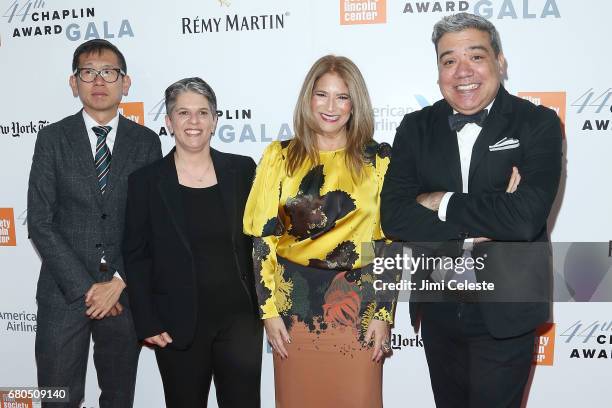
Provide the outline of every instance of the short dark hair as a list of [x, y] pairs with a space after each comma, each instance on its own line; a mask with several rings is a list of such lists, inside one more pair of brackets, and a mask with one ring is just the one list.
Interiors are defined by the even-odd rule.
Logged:
[[438, 54], [437, 46], [441, 38], [445, 33], [458, 32], [468, 29], [476, 29], [480, 31], [488, 33], [490, 37], [490, 43], [496, 58], [502, 50], [500, 37], [498, 31], [492, 23], [486, 19], [480, 16], [464, 12], [451, 15], [449, 15], [443, 18], [434, 25], [432, 36], [432, 41]]
[[127, 73], [127, 67], [125, 58], [119, 49], [114, 45], [108, 41], [103, 39], [94, 39], [87, 41], [78, 46], [73, 55], [72, 68], [73, 73], [78, 67], [80, 56], [94, 53], [101, 54], [104, 50], [108, 50], [114, 53], [118, 58], [120, 67], [124, 73]]

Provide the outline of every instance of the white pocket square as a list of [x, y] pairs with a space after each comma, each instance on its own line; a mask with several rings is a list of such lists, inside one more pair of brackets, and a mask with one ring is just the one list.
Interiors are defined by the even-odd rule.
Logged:
[[489, 145], [489, 151], [495, 151], [512, 149], [517, 148], [520, 146], [520, 142], [518, 139], [514, 139], [505, 137], [504, 138], [498, 141], [493, 145]]

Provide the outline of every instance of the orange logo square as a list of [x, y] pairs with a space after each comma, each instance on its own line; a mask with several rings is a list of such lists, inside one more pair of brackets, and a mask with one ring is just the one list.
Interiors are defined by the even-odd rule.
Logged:
[[386, 0], [340, 0], [340, 24], [343, 25], [368, 24], [382, 24], [386, 23]]
[[562, 128], [565, 129], [566, 105], [566, 92], [519, 92], [518, 96], [531, 102], [537, 105], [542, 105], [555, 111], [561, 120]]
[[0, 390], [0, 408], [18, 407], [21, 408], [33, 408], [33, 403], [31, 398], [14, 398], [9, 396], [9, 391], [4, 390]]
[[139, 124], [144, 126], [144, 102], [126, 102], [119, 105], [119, 113], [131, 120]]
[[14, 215], [13, 208], [0, 208], [0, 246], [16, 246], [15, 224], [14, 219]]
[[554, 361], [555, 333], [555, 323], [546, 323], [538, 328], [536, 331], [536, 335], [534, 347], [534, 356], [533, 363], [536, 365], [545, 365], [552, 366]]

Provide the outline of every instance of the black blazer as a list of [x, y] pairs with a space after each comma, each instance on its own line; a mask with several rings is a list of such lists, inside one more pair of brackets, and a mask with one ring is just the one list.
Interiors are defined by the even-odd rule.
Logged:
[[[136, 330], [139, 340], [167, 331], [173, 339], [172, 348], [185, 348], [191, 344], [195, 333], [197, 317], [197, 285], [193, 259], [187, 232], [173, 150], [162, 159], [130, 175], [128, 182], [128, 193], [123, 251], [127, 278], [127, 287]], [[244, 292], [253, 307], [253, 315], [257, 317], [257, 310], [252, 261], [252, 239], [242, 233], [242, 222], [245, 204], [252, 184], [256, 166], [253, 158], [220, 152], [211, 148], [211, 155], [222, 197], [222, 203], [229, 215], [234, 258]]]
[[[493, 336], [502, 338], [521, 334], [533, 329], [548, 319], [549, 305], [545, 302], [530, 302], [526, 300], [546, 299], [550, 288], [551, 266], [546, 221], [557, 192], [561, 172], [562, 138], [560, 122], [554, 111], [510, 95], [501, 85], [496, 99], [473, 148], [469, 173], [469, 194], [462, 194], [462, 180], [457, 135], [449, 128], [448, 117], [452, 112], [451, 106], [444, 100], [405, 116], [397, 131], [394, 142], [391, 161], [381, 195], [381, 223], [386, 236], [396, 240], [435, 243], [450, 256], [460, 256], [463, 240], [468, 237], [487, 237], [496, 241], [486, 244], [477, 245], [473, 252], [474, 258], [488, 253], [485, 270], [477, 272], [477, 279], [496, 283], [496, 289], [505, 291], [505, 299], [515, 296], [516, 302], [490, 302], [481, 308], [487, 327]], [[417, 194], [433, 191], [446, 191], [455, 192], [448, 204], [446, 222], [440, 221], [436, 213], [416, 203]], [[517, 166], [522, 177], [518, 190], [513, 195], [505, 192], [513, 166]], [[491, 150], [491, 146], [505, 137], [518, 140], [518, 148], [503, 150]], [[414, 303], [410, 308], [413, 324], [417, 316]], [[530, 290], [528, 298], [521, 297], [526, 289]]]

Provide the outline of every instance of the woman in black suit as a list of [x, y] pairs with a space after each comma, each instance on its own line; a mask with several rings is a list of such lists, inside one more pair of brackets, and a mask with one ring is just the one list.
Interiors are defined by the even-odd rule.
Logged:
[[129, 183], [123, 251], [127, 277], [127, 286], [137, 334], [145, 343], [154, 346], [168, 407], [201, 407], [206, 405], [211, 378], [215, 381], [219, 407], [259, 407], [262, 336], [262, 327], [257, 314], [252, 268], [252, 240], [242, 233], [242, 221], [245, 203], [254, 177], [255, 163], [251, 158], [222, 152], [210, 148], [210, 140], [217, 124], [216, 97], [209, 85], [200, 78], [187, 78], [170, 85], [166, 91], [166, 124], [175, 137], [175, 148], [164, 158], [132, 174]]

